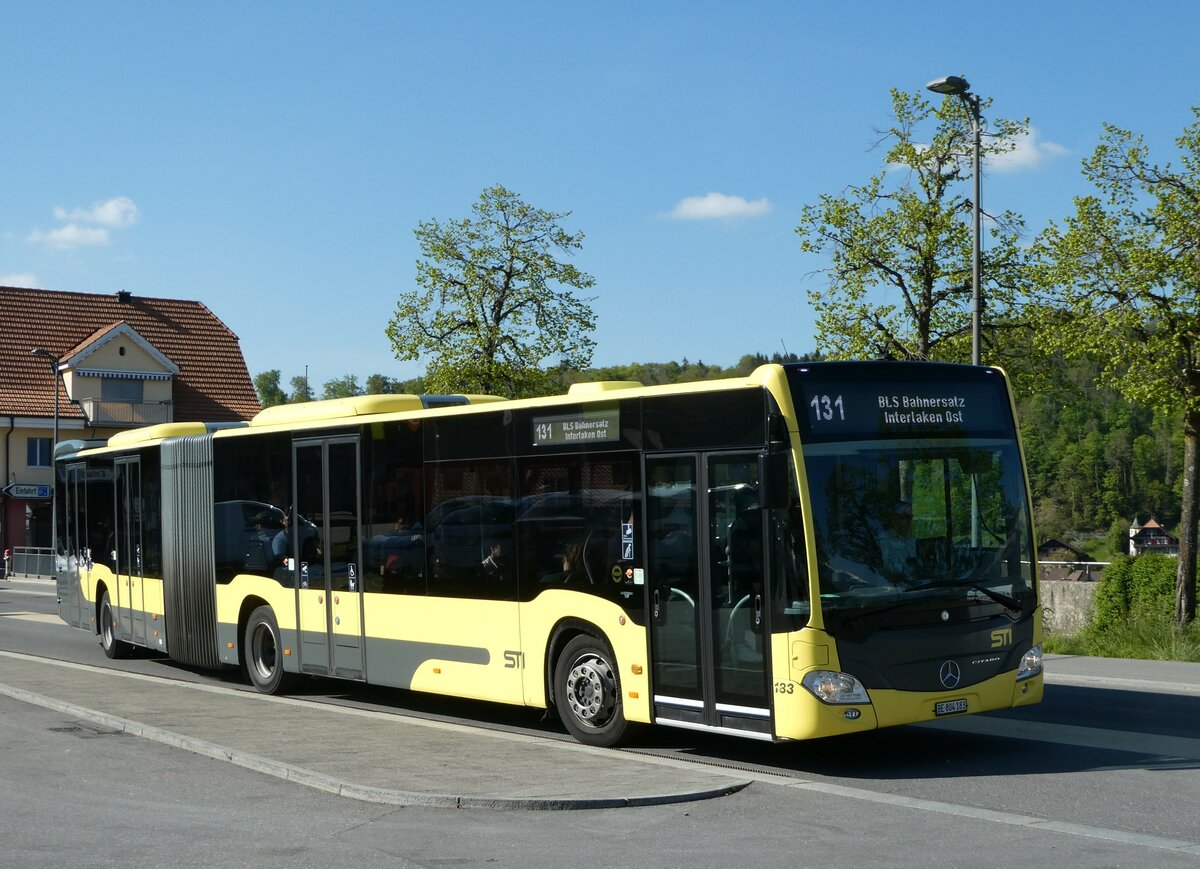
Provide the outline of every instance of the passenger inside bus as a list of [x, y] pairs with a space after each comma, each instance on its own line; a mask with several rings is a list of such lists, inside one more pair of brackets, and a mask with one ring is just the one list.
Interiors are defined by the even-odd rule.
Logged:
[[913, 513], [911, 504], [902, 500], [896, 502], [885, 516], [878, 537], [881, 560], [881, 573], [893, 581], [909, 579], [916, 556], [916, 544], [912, 533]]
[[583, 571], [582, 552], [582, 546], [578, 543], [571, 543], [566, 548], [561, 561], [561, 570], [552, 572], [542, 577], [540, 583], [544, 585], [558, 585], [575, 584], [588, 581]]
[[496, 579], [503, 579], [507, 569], [507, 560], [502, 543], [494, 540], [489, 546], [486, 555], [481, 563], [482, 570], [486, 576]]

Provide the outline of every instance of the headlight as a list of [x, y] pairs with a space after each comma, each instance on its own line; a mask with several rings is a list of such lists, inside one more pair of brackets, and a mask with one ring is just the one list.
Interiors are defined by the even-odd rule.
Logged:
[[1025, 653], [1022, 657], [1016, 679], [1019, 681], [1035, 676], [1041, 673], [1043, 669], [1043, 652], [1041, 644], [1037, 644]]
[[824, 670], [815, 670], [806, 674], [802, 681], [803, 686], [822, 702], [832, 704], [868, 704], [870, 700], [865, 688], [856, 678], [846, 673]]

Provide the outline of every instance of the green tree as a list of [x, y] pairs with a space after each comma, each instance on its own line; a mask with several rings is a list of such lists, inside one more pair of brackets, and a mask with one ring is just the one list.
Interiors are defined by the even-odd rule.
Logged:
[[376, 373], [370, 375], [366, 378], [364, 392], [369, 395], [405, 393], [407, 390], [403, 388], [405, 382], [391, 378], [385, 375]]
[[474, 217], [444, 223], [435, 219], [419, 223], [415, 233], [423, 257], [417, 262], [416, 290], [402, 294], [386, 331], [397, 358], [405, 361], [428, 357], [426, 384], [433, 392], [484, 392], [512, 397], [544, 393], [553, 387], [553, 368], [585, 368], [591, 359], [595, 318], [589, 300], [574, 293], [594, 286], [594, 278], [558, 257], [581, 249], [583, 233], [568, 233], [559, 223], [569, 212], [554, 213], [533, 207], [500, 185], [485, 189], [472, 207]]
[[282, 404], [287, 402], [287, 396], [280, 384], [282, 372], [278, 369], [272, 369], [255, 375], [253, 382], [260, 404], [264, 408]]
[[[849, 186], [842, 195], [824, 194], [803, 209], [798, 232], [805, 252], [828, 256], [831, 265], [818, 271], [828, 277], [828, 287], [809, 291], [810, 302], [818, 312], [818, 348], [836, 357], [970, 360], [971, 255], [972, 241], [970, 186], [973, 134], [969, 112], [959, 99], [938, 100], [936, 108], [918, 94], [892, 90], [894, 120], [878, 142], [887, 145], [883, 169], [864, 184]], [[981, 263], [989, 323], [1003, 321], [1022, 282], [1023, 253], [1018, 238], [1024, 220], [1014, 212], [990, 215], [991, 237]], [[987, 158], [1011, 151], [1028, 126], [1025, 121], [993, 120], [982, 150]]]
[[331, 380], [323, 384], [322, 399], [332, 399], [357, 396], [363, 394], [363, 389], [359, 386], [356, 375], [347, 374], [342, 377]]
[[1052, 223], [1039, 238], [1036, 250], [1042, 344], [1068, 357], [1089, 356], [1098, 362], [1101, 381], [1120, 390], [1128, 399], [1168, 412], [1180, 412], [1183, 418], [1184, 452], [1179, 556], [1176, 577], [1175, 621], [1182, 625], [1194, 620], [1196, 608], [1196, 556], [1200, 461], [1200, 109], [1192, 107], [1193, 120], [1177, 140], [1181, 166], [1154, 164], [1141, 136], [1107, 124], [1099, 145], [1083, 165], [1083, 173], [1099, 193], [1075, 199], [1075, 212], [1060, 226]]
[[312, 401], [314, 397], [314, 393], [309, 384], [307, 375], [303, 376], [295, 376], [290, 379], [291, 391], [287, 399], [288, 403], [294, 403]]

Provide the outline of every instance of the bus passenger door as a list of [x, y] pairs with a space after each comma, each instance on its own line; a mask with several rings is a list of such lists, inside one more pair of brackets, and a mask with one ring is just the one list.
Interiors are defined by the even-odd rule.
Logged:
[[299, 442], [294, 445], [295, 503], [289, 522], [301, 641], [301, 671], [355, 679], [365, 679], [359, 527], [359, 460], [356, 436]]
[[63, 499], [63, 508], [61, 512], [60, 543], [61, 552], [56, 556], [62, 560], [57, 575], [57, 593], [61, 602], [60, 615], [69, 625], [76, 627], [86, 627], [85, 622], [81, 576], [85, 529], [81, 522], [87, 519], [83, 507], [85, 496], [85, 466], [81, 463], [67, 466], [65, 470], [63, 491], [57, 495]]
[[687, 727], [727, 729], [772, 734], [769, 686], [769, 634], [766, 622], [768, 594], [763, 527], [758, 501], [758, 453], [719, 454], [711, 453], [646, 458], [647, 516], [647, 561], [654, 713], [658, 722]]
[[114, 546], [116, 553], [116, 610], [119, 617], [115, 635], [120, 639], [144, 646], [146, 642], [146, 617], [144, 609], [142, 571], [142, 535], [140, 459], [136, 456], [119, 458], [114, 464], [115, 520]]

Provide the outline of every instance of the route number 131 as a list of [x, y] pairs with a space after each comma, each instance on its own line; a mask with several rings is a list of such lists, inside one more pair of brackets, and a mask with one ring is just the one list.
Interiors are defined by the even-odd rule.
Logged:
[[832, 421], [836, 417], [840, 422], [845, 420], [843, 400], [841, 395], [832, 398], [828, 395], [817, 395], [809, 403], [813, 410], [816, 421]]

